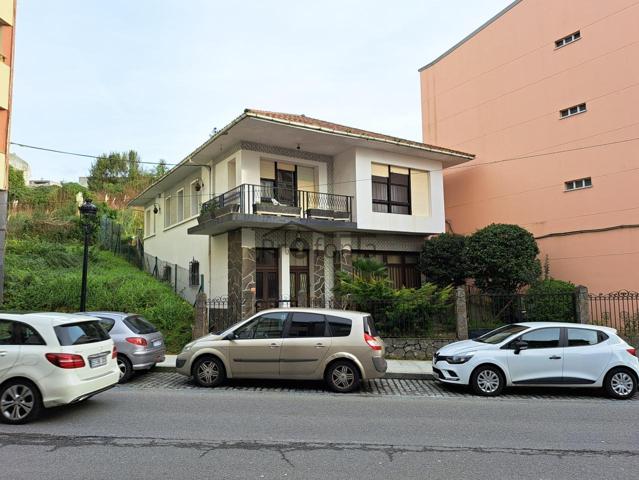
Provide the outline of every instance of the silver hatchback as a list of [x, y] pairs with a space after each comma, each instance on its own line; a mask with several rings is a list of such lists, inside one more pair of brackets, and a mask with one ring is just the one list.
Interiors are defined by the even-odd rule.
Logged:
[[165, 360], [166, 349], [163, 335], [148, 321], [139, 315], [120, 312], [87, 312], [82, 315], [90, 315], [99, 319], [102, 326], [109, 334], [113, 340], [117, 349], [117, 361], [120, 372], [120, 384], [128, 381], [135, 370], [148, 370]]

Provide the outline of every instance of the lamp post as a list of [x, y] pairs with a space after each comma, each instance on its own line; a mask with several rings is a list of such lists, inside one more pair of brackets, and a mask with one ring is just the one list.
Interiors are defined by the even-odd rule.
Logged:
[[97, 215], [97, 208], [88, 197], [79, 208], [83, 223], [84, 233], [84, 247], [83, 260], [82, 283], [81, 289], [80, 310], [82, 312], [86, 311], [87, 284], [88, 262], [89, 239], [91, 231], [91, 220]]

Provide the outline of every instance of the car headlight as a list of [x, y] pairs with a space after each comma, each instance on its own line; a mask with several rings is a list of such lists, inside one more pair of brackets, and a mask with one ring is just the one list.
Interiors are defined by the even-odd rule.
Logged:
[[192, 342], [185, 345], [182, 350], [183, 353], [189, 351], [193, 346], [195, 342]]
[[456, 355], [452, 356], [449, 356], [446, 361], [450, 364], [463, 364], [469, 361], [473, 356], [474, 355]]

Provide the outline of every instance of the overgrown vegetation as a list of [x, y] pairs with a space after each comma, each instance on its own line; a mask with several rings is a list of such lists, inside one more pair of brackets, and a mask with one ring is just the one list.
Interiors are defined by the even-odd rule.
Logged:
[[[175, 294], [169, 286], [157, 281], [150, 276], [110, 253], [92, 247], [90, 251], [90, 273], [88, 279], [88, 310], [113, 310], [138, 313], [146, 317], [160, 329], [165, 336], [169, 351], [177, 352], [190, 340], [193, 315], [193, 307]], [[63, 244], [30, 239], [30, 240], [8, 240], [5, 259], [6, 267], [4, 311], [49, 311], [72, 312], [78, 310], [81, 279], [82, 245], [76, 244]]]
[[574, 298], [571, 294], [575, 292], [575, 285], [569, 282], [549, 278], [534, 283], [527, 291], [525, 296], [527, 313], [528, 317], [538, 321], [547, 321], [570, 322], [575, 320], [575, 309]]

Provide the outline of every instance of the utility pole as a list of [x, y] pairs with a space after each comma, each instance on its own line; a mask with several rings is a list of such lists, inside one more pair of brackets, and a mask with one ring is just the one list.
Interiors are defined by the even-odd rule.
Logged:
[[0, 0], [0, 37], [4, 40], [0, 44], [0, 305], [4, 299], [4, 262], [7, 230], [8, 208], [8, 188], [9, 166], [10, 124], [12, 97], [15, 27], [16, 0]]

